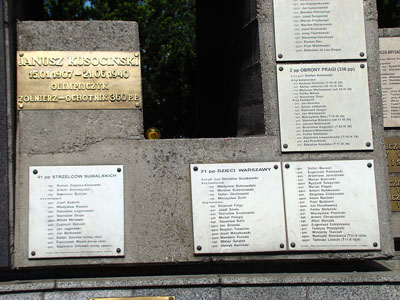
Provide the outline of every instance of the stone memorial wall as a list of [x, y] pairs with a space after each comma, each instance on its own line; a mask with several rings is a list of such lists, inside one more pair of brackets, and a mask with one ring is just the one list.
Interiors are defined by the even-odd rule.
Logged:
[[[340, 16], [352, 23], [355, 31], [342, 40], [338, 3], [331, 1], [311, 5], [294, 1], [293, 15], [284, 13], [278, 2], [257, 1], [257, 17], [261, 75], [266, 134], [258, 137], [220, 139], [142, 140], [141, 101], [135, 97], [133, 106], [119, 109], [80, 107], [74, 103], [70, 109], [53, 108], [41, 110], [18, 107], [18, 136], [16, 204], [15, 266], [19, 268], [58, 266], [83, 266], [97, 264], [119, 266], [158, 264], [194, 264], [205, 261], [230, 262], [281, 260], [326, 260], [387, 258], [393, 254], [392, 240], [389, 232], [388, 185], [383, 137], [378, 90], [378, 46], [373, 19], [374, 10], [363, 9], [363, 1], [346, 2], [340, 0], [340, 5], [351, 5], [352, 14], [345, 13]], [[139, 49], [136, 23], [113, 22], [23, 22], [18, 25], [18, 54], [37, 51], [125, 51], [133, 53]], [[54, 193], [74, 193], [74, 181], [43, 183], [37, 182], [39, 174], [49, 172], [51, 177], [60, 174], [86, 175], [92, 167], [110, 166], [123, 169], [123, 179], [106, 178], [99, 188], [91, 190], [98, 200], [94, 206], [90, 204], [93, 198], [80, 196], [74, 200], [64, 197], [53, 199]], [[83, 223], [70, 231], [66, 240], [78, 250], [68, 253], [60, 251], [50, 253], [51, 238], [57, 237], [57, 230], [67, 232], [64, 218], [67, 213], [61, 206], [59, 221], [54, 234], [37, 218], [38, 212], [51, 221], [57, 211], [54, 201], [79, 201], [88, 210], [98, 211], [96, 221], [83, 213]], [[44, 88], [53, 86], [70, 87], [85, 81], [75, 74], [76, 69], [44, 71], [39, 74], [30, 69], [24, 76], [44, 83], [49, 73], [55, 83], [46, 83]], [[89, 253], [79, 249], [80, 234], [91, 226], [96, 228], [93, 233], [93, 244], [113, 250], [96, 254], [91, 245]], [[282, 21], [293, 22], [293, 40], [302, 42], [301, 52], [290, 53], [291, 45], [280, 43], [285, 32], [278, 30]], [[63, 30], [67, 26], [93, 32], [91, 40], [64, 37], [60, 40], [52, 32]], [[99, 71], [91, 70], [94, 84], [104, 84], [114, 70]], [[106, 214], [111, 214], [118, 225], [113, 228], [99, 226]], [[325, 45], [317, 53], [305, 51], [307, 43]], [[297, 35], [297, 12], [308, 23]], [[108, 185], [112, 185], [124, 198], [109, 196]], [[108, 35], [123, 41], [112, 43], [102, 40]], [[46, 233], [48, 238], [36, 242], [33, 237]], [[314, 21], [306, 16], [311, 11], [319, 16]], [[88, 180], [81, 179], [78, 184], [93, 184]], [[75, 90], [59, 97], [79, 94]], [[110, 203], [110, 210], [105, 210], [102, 203]], [[130, 38], [116, 32], [131, 32]], [[71, 203], [71, 209], [77, 209], [78, 203]], [[67, 172], [73, 166], [77, 167], [72, 174]], [[351, 48], [346, 41], [355, 39]], [[112, 236], [116, 241], [105, 238]]]
[[[370, 260], [391, 258], [395, 254], [390, 221], [394, 217], [394, 237], [400, 237], [400, 215], [390, 211], [389, 197], [394, 211], [400, 208], [400, 140], [396, 125], [383, 127], [376, 0], [281, 1], [253, 0], [241, 2], [234, 10], [243, 5], [242, 27], [237, 27], [235, 32], [252, 34], [231, 39], [230, 48], [246, 49], [245, 55], [229, 56], [239, 60], [227, 78], [241, 77], [241, 86], [229, 93], [242, 101], [238, 106], [239, 134], [266, 133], [250, 137], [193, 139], [149, 140], [143, 138], [142, 116], [145, 99], [141, 99], [138, 26], [135, 22], [25, 22], [17, 23], [17, 53], [15, 65], [18, 97], [9, 100], [7, 110], [16, 112], [15, 199], [10, 199], [12, 222], [11, 276], [30, 279], [25, 282], [1, 283], [0, 299], [94, 299], [108, 297], [158, 297], [162, 299], [245, 299], [318, 298], [397, 299], [399, 275]], [[391, 41], [385, 51], [382, 66], [386, 121], [396, 121], [397, 56]], [[7, 267], [7, 232], [0, 232], [0, 267]], [[72, 63], [82, 53], [82, 66], [60, 65], [48, 66], [45, 58], [53, 57], [52, 64], [65, 60]], [[113, 67], [129, 60], [116, 59], [120, 53], [123, 58], [132, 58], [132, 69]], [[381, 36], [394, 38], [395, 32], [385, 30]], [[121, 274], [147, 275], [143, 277], [120, 278]], [[7, 202], [3, 193], [0, 199], [3, 213]], [[0, 219], [5, 225], [8, 221], [5, 213]], [[3, 163], [0, 167], [1, 176], [6, 174]], [[59, 279], [68, 276], [79, 278], [75, 280]], [[264, 131], [259, 127], [264, 114]], [[35, 276], [50, 279], [37, 282]], [[110, 275], [112, 279], [92, 279]], [[0, 142], [7, 138], [0, 131]], [[237, 272], [242, 275], [220, 275]], [[0, 104], [0, 113], [6, 108]]]

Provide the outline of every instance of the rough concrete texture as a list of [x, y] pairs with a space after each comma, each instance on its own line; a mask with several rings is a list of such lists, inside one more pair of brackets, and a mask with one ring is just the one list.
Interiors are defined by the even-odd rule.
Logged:
[[65, 111], [56, 110], [52, 111], [19, 111], [18, 128], [19, 151], [23, 153], [51, 153], [83, 151], [89, 146], [105, 139], [117, 139], [121, 138], [130, 139], [141, 139], [143, 128], [132, 115], [132, 110], [119, 110], [118, 112], [111, 110], [79, 110]]
[[25, 21], [17, 24], [18, 39], [18, 50], [29, 51], [125, 51], [140, 51], [139, 43], [138, 26], [137, 22], [113, 21], [47, 21], [43, 22], [31, 21]]
[[[81, 110], [77, 111], [71, 110], [55, 111], [19, 111], [18, 116], [19, 146], [31, 148], [39, 151], [50, 148], [55, 152], [69, 151], [74, 148], [83, 148], [104, 138], [143, 138], [143, 119], [142, 110]], [[51, 21], [43, 22], [25, 21], [17, 24], [17, 50], [24, 51], [140, 51], [138, 27], [137, 22], [111, 21]]]
[[66, 291], [56, 292], [48, 292], [44, 293], [43, 300], [56, 300], [75, 299], [73, 300], [83, 299], [87, 300], [93, 298], [104, 298], [128, 297], [132, 296], [132, 290], [118, 290], [112, 289], [110, 290], [96, 290], [76, 291], [72, 291], [64, 292]]
[[[68, 153], [20, 153], [18, 164], [18, 183], [16, 210], [16, 236], [15, 267], [26, 267], [60, 265], [93, 265], [102, 263], [109, 264], [178, 263], [190, 263], [228, 261], [290, 260], [311, 259], [359, 259], [383, 257], [392, 255], [392, 240], [389, 231], [386, 184], [384, 183], [385, 165], [381, 167], [384, 160], [376, 157], [374, 152], [367, 152], [287, 154], [281, 156], [278, 137], [254, 137], [252, 138], [180, 140], [152, 140], [106, 139], [98, 143], [90, 145], [85, 150]], [[246, 256], [194, 256], [193, 251], [192, 218], [190, 190], [190, 173], [189, 167], [190, 163], [247, 162], [270, 161], [355, 159], [372, 159], [376, 160], [377, 190], [379, 200], [380, 222], [382, 251], [338, 253], [313, 253], [273, 255], [269, 254]], [[105, 164], [124, 164], [125, 214], [125, 258], [119, 258], [28, 260], [28, 167], [34, 165], [102, 165]]]
[[[175, 296], [175, 300], [224, 300], [247, 299], [253, 300], [268, 299], [278, 300], [283, 299], [319, 300], [344, 299], [383, 300], [400, 299], [400, 279], [398, 273], [388, 272], [381, 273], [347, 274], [341, 273], [337, 274], [295, 274], [233, 275], [227, 276], [213, 275], [214, 280], [210, 281], [210, 276], [195, 276], [133, 278], [97, 279], [95, 285], [88, 284], [96, 281], [93, 279], [89, 280], [81, 279], [83, 285], [76, 285], [77, 280], [71, 281], [71, 285], [60, 287], [58, 283], [55, 288], [50, 288], [39, 291], [26, 287], [35, 287], [35, 282], [25, 283], [13, 283], [0, 285], [0, 299], [43, 299], [47, 300], [68, 299], [86, 300], [93, 297], [122, 297]], [[48, 286], [54, 286], [55, 280], [48, 280]], [[146, 281], [152, 284], [152, 288], [142, 283]], [[303, 281], [302, 278], [309, 278], [309, 281]], [[66, 284], [69, 280], [63, 280]], [[227, 281], [226, 277], [232, 279]], [[40, 286], [44, 282], [39, 282]]]

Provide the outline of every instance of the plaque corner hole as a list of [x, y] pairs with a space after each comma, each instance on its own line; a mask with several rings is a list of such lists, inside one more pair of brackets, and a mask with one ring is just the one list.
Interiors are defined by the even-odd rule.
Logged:
[[199, 245], [195, 248], [199, 251], [203, 250], [201, 249], [203, 248]]
[[194, 167], [193, 168], [193, 169], [195, 172], [198, 171], [198, 167], [196, 166]]
[[37, 175], [38, 174], [38, 170], [36, 169], [34, 169], [33, 172], [34, 175]]

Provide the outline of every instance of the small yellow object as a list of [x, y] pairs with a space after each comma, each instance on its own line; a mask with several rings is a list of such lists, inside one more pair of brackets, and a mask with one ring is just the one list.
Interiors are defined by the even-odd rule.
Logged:
[[24, 105], [23, 104], [19, 104], [19, 109], [23, 109]]
[[154, 127], [149, 128], [146, 132], [146, 138], [149, 139], [159, 139], [161, 138], [161, 134], [160, 130]]

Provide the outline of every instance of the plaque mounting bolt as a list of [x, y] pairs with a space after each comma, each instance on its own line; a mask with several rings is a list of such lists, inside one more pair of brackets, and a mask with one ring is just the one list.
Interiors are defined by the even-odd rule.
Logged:
[[376, 242], [374, 242], [373, 245], [375, 248], [378, 247], [378, 243]]
[[22, 109], [23, 109], [24, 105], [21, 103], [20, 105], [19, 103], [19, 108]]
[[286, 163], [288, 164], [285, 164], [285, 168], [288, 169], [290, 168], [290, 164]]
[[281, 250], [282, 249], [284, 248], [284, 244], [282, 242], [280, 245]]
[[34, 169], [36, 170], [33, 170], [33, 174], [35, 175], [38, 174], [38, 170]]
[[296, 246], [296, 245], [293, 241], [290, 246], [293, 248], [297, 247]]
[[197, 250], [200, 251], [202, 250], [202, 247], [201, 246], [197, 246]]
[[283, 57], [283, 55], [282, 54], [278, 54], [278, 58], [282, 59]]
[[36, 254], [35, 250], [34, 252], [33, 250], [31, 253], [31, 256], [35, 256]]
[[369, 142], [367, 142], [366, 145], [367, 147], [371, 147], [371, 143]]
[[140, 107], [140, 103], [136, 103], [135, 105], [137, 108]]
[[117, 248], [116, 251], [117, 253], [121, 253], [121, 249], [119, 248]]
[[172, 297], [169, 297], [169, 300], [174, 300], [176, 298]]
[[274, 165], [274, 169], [278, 169], [278, 165]]
[[369, 169], [370, 168], [372, 167], [372, 163], [368, 163], [367, 165]]
[[24, 53], [19, 53], [19, 56], [22, 57], [24, 56]]
[[279, 71], [283, 71], [285, 69], [283, 67], [279, 67]]
[[119, 173], [122, 171], [121, 168], [118, 168], [117, 171]]
[[198, 167], [196, 165], [193, 169], [194, 171], [198, 171]]
[[288, 144], [284, 144], [283, 147], [285, 149], [289, 148], [288, 147]]
[[360, 52], [360, 57], [364, 57], [365, 55], [365, 53], [364, 52]]
[[360, 66], [362, 69], [365, 68], [365, 64], [361, 64]]

